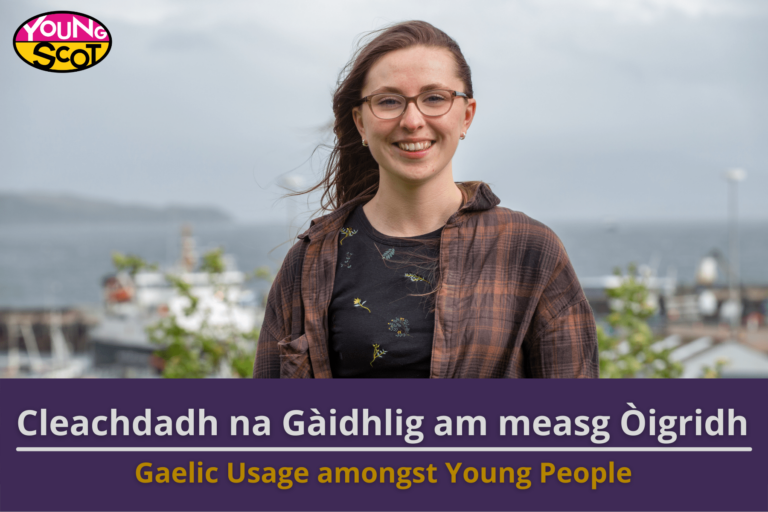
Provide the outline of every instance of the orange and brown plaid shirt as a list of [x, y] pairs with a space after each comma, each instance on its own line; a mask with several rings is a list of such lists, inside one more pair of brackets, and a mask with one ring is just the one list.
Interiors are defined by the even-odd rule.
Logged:
[[[558, 378], [598, 378], [598, 356], [596, 330], [593, 314], [563, 246], [551, 229], [521, 213], [497, 206], [500, 201], [484, 182], [461, 183], [466, 196], [465, 204], [448, 219], [441, 235], [439, 269], [443, 283], [437, 294], [430, 378], [508, 378], [531, 377]], [[272, 285], [259, 338], [253, 378], [332, 378], [328, 347], [328, 310], [334, 285], [339, 232], [354, 207], [371, 199], [368, 195], [349, 201], [330, 214], [314, 220], [288, 253]]]

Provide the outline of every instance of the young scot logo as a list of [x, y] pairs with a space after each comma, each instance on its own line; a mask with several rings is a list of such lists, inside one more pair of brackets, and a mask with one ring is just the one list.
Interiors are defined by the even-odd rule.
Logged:
[[80, 71], [90, 68], [104, 60], [111, 48], [112, 38], [106, 26], [91, 16], [71, 11], [52, 11], [32, 17], [22, 24], [16, 31], [13, 38], [14, 48], [18, 56], [29, 65], [44, 71], [63, 73]]

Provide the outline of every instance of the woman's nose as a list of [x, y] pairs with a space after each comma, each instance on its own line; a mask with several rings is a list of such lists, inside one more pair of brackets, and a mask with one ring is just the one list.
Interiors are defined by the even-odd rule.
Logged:
[[406, 110], [401, 119], [401, 127], [409, 131], [414, 131], [423, 126], [424, 124], [424, 119], [415, 102], [410, 102], [407, 106]]

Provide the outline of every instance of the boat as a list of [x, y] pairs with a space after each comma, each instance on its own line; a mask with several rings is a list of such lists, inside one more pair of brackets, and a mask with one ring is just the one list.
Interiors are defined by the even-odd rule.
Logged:
[[[83, 347], [83, 336], [79, 336], [77, 331], [84, 331], [87, 325], [94, 321], [86, 311], [30, 309], [28, 310], [11, 310], [0, 312], [0, 324], [3, 328], [7, 351], [0, 355], [0, 378], [73, 378], [86, 376], [92, 366], [92, 359], [88, 353], [75, 353], [74, 349]], [[70, 340], [65, 335], [64, 330], [69, 332]]]
[[[106, 376], [149, 377], [158, 376], [163, 363], [153, 354], [163, 346], [150, 341], [147, 328], [172, 315], [176, 318], [178, 325], [187, 330], [196, 331], [202, 328], [233, 328], [240, 333], [250, 333], [262, 323], [264, 311], [257, 303], [254, 292], [245, 288], [246, 274], [237, 268], [234, 258], [226, 253], [221, 255], [222, 271], [216, 273], [213, 279], [210, 273], [197, 270], [198, 260], [196, 245], [189, 228], [185, 227], [182, 233], [182, 252], [180, 261], [171, 267], [161, 270], [142, 268], [135, 271], [121, 270], [106, 276], [102, 281], [104, 308], [99, 323], [90, 332], [95, 369]], [[196, 312], [189, 314], [190, 299], [179, 291], [172, 281], [177, 280], [188, 287], [188, 293], [198, 299]]]

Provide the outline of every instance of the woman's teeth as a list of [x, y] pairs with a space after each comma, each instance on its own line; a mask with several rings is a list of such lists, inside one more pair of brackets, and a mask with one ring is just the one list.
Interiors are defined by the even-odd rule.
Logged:
[[398, 143], [398, 147], [402, 150], [407, 151], [419, 151], [424, 150], [428, 148], [432, 145], [432, 141], [423, 141], [425, 142], [411, 143]]

